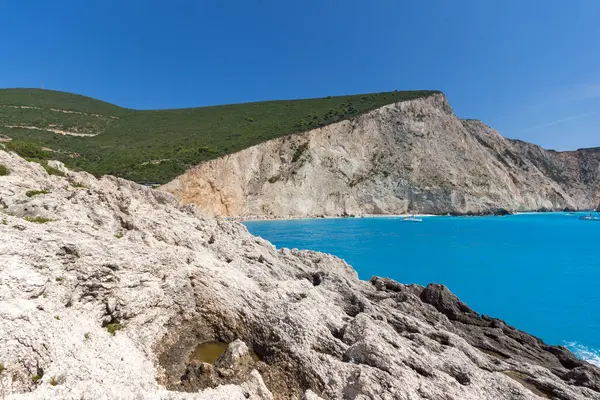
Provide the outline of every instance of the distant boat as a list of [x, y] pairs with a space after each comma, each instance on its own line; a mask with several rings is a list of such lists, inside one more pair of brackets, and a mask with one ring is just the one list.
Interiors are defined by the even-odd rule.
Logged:
[[582, 216], [578, 219], [582, 220], [587, 221], [600, 221], [600, 216], [594, 216], [592, 211], [590, 214], [585, 216]]
[[412, 198], [412, 190], [411, 192], [411, 198], [410, 202], [411, 216], [404, 217], [402, 220], [402, 221], [407, 222], [422, 222], [422, 218], [418, 217], [415, 216], [414, 209], [414, 202]]
[[572, 216], [575, 214], [571, 212], [569, 212], [564, 215], [568, 216]]
[[[583, 216], [580, 217], [579, 220], [588, 221], [600, 221], [600, 216], [599, 216], [594, 216], [594, 210], [596, 210], [592, 197], [592, 191], [591, 188], [588, 194], [589, 203], [590, 203], [592, 207], [589, 213], [589, 215]], [[600, 215], [600, 211], [599, 214]]]

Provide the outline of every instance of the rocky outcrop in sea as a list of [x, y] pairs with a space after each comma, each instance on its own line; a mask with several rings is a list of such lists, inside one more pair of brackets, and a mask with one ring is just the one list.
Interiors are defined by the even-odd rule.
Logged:
[[412, 209], [419, 213], [468, 215], [491, 214], [502, 209], [512, 211], [561, 210], [565, 208], [586, 209], [592, 208], [591, 193], [596, 206], [600, 201], [600, 148], [565, 152], [550, 151], [529, 143], [506, 139], [489, 127], [477, 120], [462, 120], [455, 115], [443, 94], [435, 94], [428, 97], [389, 105], [358, 117], [304, 133], [274, 139], [230, 155], [202, 163], [162, 187], [173, 194], [185, 204], [195, 203], [206, 213], [228, 216], [300, 217], [386, 214], [391, 215], [406, 214]]
[[[0, 161], [10, 172], [0, 178], [0, 398], [9, 399], [400, 399], [478, 400], [487, 399], [600, 399], [600, 370], [574, 357], [568, 350], [547, 344], [496, 319], [477, 314], [441, 285], [406, 285], [384, 278], [362, 281], [345, 261], [323, 253], [275, 248], [265, 240], [250, 235], [242, 224], [205, 215], [192, 205], [181, 207], [174, 196], [107, 175], [99, 180], [86, 173], [73, 173], [54, 163], [66, 176], [49, 175], [41, 166], [0, 150]], [[210, 364], [195, 356], [198, 344], [215, 358]]]

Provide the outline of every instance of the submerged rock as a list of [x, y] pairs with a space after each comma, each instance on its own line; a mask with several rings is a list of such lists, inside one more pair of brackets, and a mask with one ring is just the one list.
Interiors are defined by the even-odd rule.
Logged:
[[[0, 338], [0, 392], [6, 399], [72, 398], [231, 399], [508, 399], [600, 399], [598, 368], [575, 358], [564, 348], [551, 346], [494, 318], [478, 315], [442, 285], [405, 285], [383, 277], [361, 282], [352, 268], [336, 257], [316, 252], [280, 249], [248, 233], [242, 224], [202, 215], [192, 206], [180, 207], [173, 196], [109, 176], [97, 179], [88, 174], [67, 171], [65, 177], [48, 175], [41, 166], [0, 150], [0, 163], [9, 167], [12, 174], [0, 177]], [[229, 345], [213, 364], [194, 359], [193, 352], [199, 344], [213, 341]], [[42, 188], [48, 192], [28, 198], [24, 193]]]

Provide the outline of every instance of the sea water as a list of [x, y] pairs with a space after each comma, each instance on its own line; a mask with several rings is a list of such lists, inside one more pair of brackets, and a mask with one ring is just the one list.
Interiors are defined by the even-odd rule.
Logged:
[[542, 214], [524, 214], [501, 217], [424, 217], [422, 223], [407, 222], [391, 217], [273, 221], [255, 221], [245, 222], [249, 231], [270, 241], [279, 248], [284, 247], [322, 251], [341, 257], [356, 269], [360, 278], [366, 280], [374, 276], [389, 277], [403, 283], [415, 283], [423, 285], [433, 282], [444, 284], [464, 302], [477, 312], [505, 320], [509, 324], [541, 338], [547, 343], [565, 345], [582, 358], [600, 366], [600, 222], [578, 220], [582, 214], [546, 213]]

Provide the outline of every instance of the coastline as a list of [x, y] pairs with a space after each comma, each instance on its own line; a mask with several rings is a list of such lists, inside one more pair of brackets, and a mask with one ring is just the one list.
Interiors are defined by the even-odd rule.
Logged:
[[[338, 216], [311, 215], [307, 216], [293, 216], [295, 215], [285, 216], [257, 215], [235, 216], [221, 216], [227, 220], [240, 222], [257, 221], [280, 221], [303, 220], [316, 220], [339, 219], [351, 219], [374, 218], [403, 218], [412, 216], [412, 214], [366, 214], [362, 215]], [[436, 214], [415, 214], [414, 216], [419, 218], [440, 217], [484, 217], [514, 215], [535, 215], [540, 214], [563, 213], [570, 212], [577, 213], [587, 211], [585, 210], [567, 211], [561, 210], [539, 211], [519, 211], [504, 213], [491, 212], [485, 213], [458, 213]]]
[[[319, 225], [318, 222], [310, 223], [306, 225], [301, 224], [297, 225], [291, 224], [276, 224], [271, 226], [268, 224], [260, 224], [261, 221], [265, 222], [274, 221], [288, 221], [300, 219], [306, 220], [317, 219], [344, 219], [344, 217], [338, 217], [314, 218], [290, 218], [286, 219], [280, 218], [253, 219], [242, 221], [259, 222], [255, 225], [248, 224], [248, 230], [254, 234], [272, 242], [273, 238], [256, 230], [264, 229], [267, 233], [271, 228], [276, 238], [280, 238], [287, 232], [291, 231], [294, 241], [303, 240], [301, 235], [296, 235], [296, 231], [307, 230], [311, 231], [313, 224]], [[580, 359], [600, 367], [600, 347], [593, 343], [591, 344], [580, 337], [577, 342], [565, 335], [557, 339], [543, 339], [545, 343], [554, 346], [563, 346], [567, 348]], [[505, 222], [510, 224], [510, 221], [517, 221], [521, 219], [517, 216], [524, 218], [528, 216], [534, 216], [537, 218], [544, 218], [545, 215], [553, 220], [561, 221], [570, 219], [565, 215], [566, 211], [560, 210], [553, 211], [532, 211], [516, 212], [509, 215], [515, 215], [515, 219], [507, 219], [501, 222], [503, 227]], [[331, 249], [331, 239], [327, 240], [328, 244], [328, 249], [323, 249], [316, 245], [319, 241], [311, 237], [308, 241], [312, 241], [313, 246], [304, 246], [296, 243], [276, 244], [277, 248], [295, 248], [329, 252], [347, 261], [354, 268], [358, 265], [357, 261], [349, 261], [349, 258]], [[424, 282], [433, 282], [437, 280], [431, 279], [425, 281], [407, 280], [403, 280], [398, 276], [394, 276], [390, 274], [378, 271], [371, 274], [379, 276], [386, 276], [399, 282], [403, 282], [409, 284], [419, 284], [424, 285]], [[395, 219], [404, 215], [367, 215], [354, 218], [389, 219]], [[325, 226], [334, 226], [334, 230], [342, 231], [347, 227], [355, 226], [355, 224], [350, 223], [350, 225], [328, 224], [322, 226], [326, 233], [330, 229]], [[369, 275], [360, 276], [361, 280], [366, 281], [370, 280]], [[396, 225], [394, 226], [406, 225], [403, 223], [395, 224], [391, 223], [387, 226]], [[481, 218], [482, 222], [486, 220], [492, 221], [494, 219], [488, 218]], [[446, 215], [427, 215], [433, 217], [443, 217]], [[414, 231], [411, 229], [407, 232], [423, 232], [421, 229]], [[445, 220], [452, 224], [453, 219], [449, 218]], [[358, 240], [354, 242], [366, 243], [367, 241]], [[433, 219], [430, 224], [425, 225], [435, 226]], [[579, 210], [574, 213], [581, 213], [585, 211]], [[456, 220], [454, 223], [460, 224], [460, 220]], [[572, 219], [577, 223], [577, 216]], [[468, 218], [465, 222], [469, 220], [476, 221], [472, 218]], [[534, 330], [525, 329], [526, 333]], [[519, 324], [513, 324], [513, 326], [522, 326]], [[494, 216], [492, 213], [486, 216]], [[528, 222], [528, 218], [522, 221]], [[369, 226], [358, 224], [357, 226]], [[371, 270], [367, 268], [367, 270], [371, 273]], [[450, 288], [455, 285], [449, 285]], [[320, 227], [317, 231], [321, 231]]]
[[[266, 216], [258, 216], [254, 215], [246, 216], [236, 216], [222, 217], [227, 220], [240, 222], [255, 221], [279, 221], [302, 220], [318, 220], [341, 219], [352, 219], [375, 218], [403, 218], [412, 216], [412, 214], [364, 214], [366, 215], [348, 216]], [[424, 217], [428, 218], [431, 217], [440, 217], [448, 215], [424, 214], [415, 214], [414, 216], [419, 218]]]

